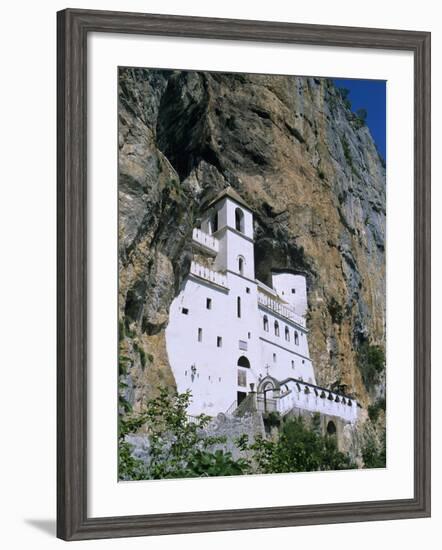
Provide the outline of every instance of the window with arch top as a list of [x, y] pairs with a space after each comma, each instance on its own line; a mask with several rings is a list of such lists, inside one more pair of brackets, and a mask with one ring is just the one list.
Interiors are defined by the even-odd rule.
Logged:
[[299, 345], [299, 335], [297, 331], [295, 331], [294, 334], [294, 341], [295, 345]]
[[263, 320], [263, 327], [264, 331], [268, 332], [269, 330], [269, 324], [268, 319], [266, 315], [264, 315]]
[[290, 341], [290, 336], [289, 329], [286, 325], [285, 330], [285, 339], [286, 341]]
[[244, 214], [241, 208], [237, 207], [235, 210], [235, 229], [241, 232], [244, 233]]
[[238, 259], [238, 270], [241, 275], [243, 275], [244, 271], [244, 264], [245, 262], [243, 257], [241, 256], [239, 256]]
[[274, 324], [274, 331], [275, 335], [279, 337], [280, 334], [279, 329], [279, 325], [278, 321], [275, 321]]
[[250, 362], [248, 358], [244, 356], [240, 356], [238, 359], [237, 364], [238, 367], [249, 368], [250, 368]]

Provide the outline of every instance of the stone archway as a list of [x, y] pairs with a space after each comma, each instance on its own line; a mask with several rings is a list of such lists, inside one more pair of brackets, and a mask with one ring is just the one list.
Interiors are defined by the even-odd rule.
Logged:
[[337, 435], [337, 431], [336, 424], [332, 421], [331, 420], [327, 423], [326, 432], [328, 436], [335, 436]]

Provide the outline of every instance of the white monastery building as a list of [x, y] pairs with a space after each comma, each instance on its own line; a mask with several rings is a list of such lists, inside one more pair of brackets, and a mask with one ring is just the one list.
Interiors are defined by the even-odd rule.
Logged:
[[305, 319], [307, 311], [307, 292], [305, 276], [288, 271], [272, 270], [272, 288], [255, 279], [253, 215], [251, 209], [232, 188], [227, 188], [208, 204], [200, 227], [193, 230], [193, 259], [190, 272], [179, 295], [172, 302], [166, 335], [167, 351], [179, 392], [191, 390], [192, 400], [188, 411], [190, 415], [206, 414], [214, 417], [219, 413], [232, 413], [246, 398], [248, 394], [254, 394], [258, 408], [263, 412], [277, 411], [284, 415], [294, 409], [318, 412], [351, 423], [356, 422], [358, 405], [354, 399], [317, 386], [308, 344], [308, 332]]

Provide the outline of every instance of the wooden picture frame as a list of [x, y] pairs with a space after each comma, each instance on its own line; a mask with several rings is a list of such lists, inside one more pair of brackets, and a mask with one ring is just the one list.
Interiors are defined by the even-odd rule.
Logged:
[[[58, 13], [58, 70], [57, 109], [58, 135], [57, 198], [58, 218], [58, 285], [57, 298], [58, 310], [57, 357], [58, 366], [57, 407], [58, 472], [57, 536], [66, 540], [135, 536], [364, 521], [426, 517], [430, 515], [430, 175], [430, 33], [424, 32], [190, 17], [68, 9]], [[90, 32], [137, 34], [198, 38], [240, 40], [411, 51], [414, 57], [414, 209], [415, 222], [414, 243], [414, 326], [415, 334], [414, 371], [414, 499], [214, 511], [94, 518], [87, 517], [87, 214], [87, 37]]]

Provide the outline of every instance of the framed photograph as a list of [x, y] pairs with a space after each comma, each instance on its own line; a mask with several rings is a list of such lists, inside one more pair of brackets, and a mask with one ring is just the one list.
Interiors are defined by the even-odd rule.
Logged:
[[96, 11], [68, 9], [58, 15], [58, 537], [73, 540], [422, 517], [430, 516], [430, 33], [423, 32]]

